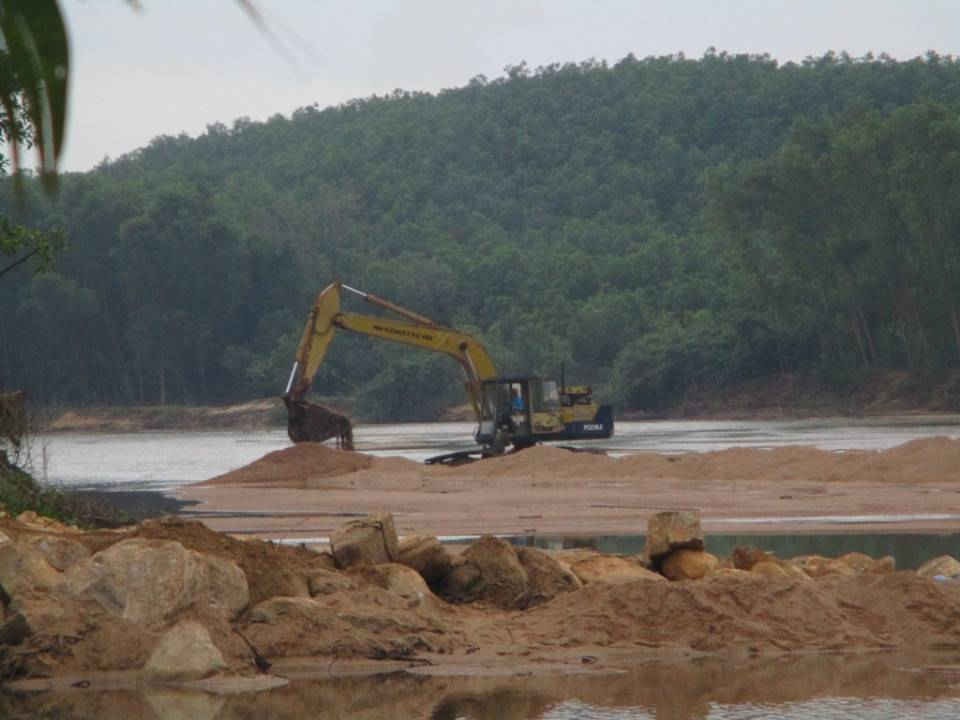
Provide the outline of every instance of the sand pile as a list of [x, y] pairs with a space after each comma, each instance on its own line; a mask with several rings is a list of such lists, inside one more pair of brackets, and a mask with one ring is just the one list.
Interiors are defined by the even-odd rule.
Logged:
[[297, 443], [282, 450], [272, 452], [244, 467], [204, 481], [201, 485], [230, 485], [284, 487], [305, 487], [310, 479], [343, 475], [372, 467], [373, 457], [359, 453], [337, 450], [318, 443]]
[[424, 466], [399, 458], [382, 458], [336, 450], [320, 444], [304, 443], [269, 454], [247, 466], [207, 481], [202, 485], [257, 485], [277, 487], [311, 487], [311, 481], [367, 470], [362, 477], [366, 486], [377, 487], [379, 482], [390, 483], [390, 476], [407, 475], [425, 479], [497, 482], [507, 480], [557, 485], [625, 481], [638, 478], [666, 478], [695, 481], [732, 481], [761, 479], [778, 482], [803, 481], [830, 482], [858, 481], [912, 484], [960, 478], [960, 439], [936, 438], [913, 441], [886, 451], [854, 451], [838, 453], [806, 447], [788, 447], [772, 449], [738, 448], [712, 452], [677, 455], [638, 453], [618, 458], [590, 453], [576, 453], [550, 446], [540, 446], [459, 467]]
[[937, 584], [910, 572], [852, 577], [834, 576], [808, 581], [735, 571], [731, 573], [722, 572], [701, 580], [678, 583], [636, 582], [619, 586], [616, 593], [598, 584], [556, 598], [552, 603], [528, 612], [510, 626], [514, 634], [523, 629], [529, 642], [546, 645], [673, 648], [715, 653], [736, 648], [754, 651], [818, 650], [847, 652], [890, 647], [930, 647], [939, 643], [952, 644], [960, 642], [960, 587]]
[[960, 439], [940, 438], [915, 440], [889, 450], [833, 452], [807, 447], [785, 447], [772, 449], [736, 448], [706, 453], [669, 456], [646, 453], [627, 456], [616, 461], [618, 475], [625, 476], [636, 473], [685, 479], [712, 479], [726, 481], [746, 480], [759, 478], [780, 482], [803, 480], [825, 482], [861, 481], [914, 484], [949, 479], [960, 480]]

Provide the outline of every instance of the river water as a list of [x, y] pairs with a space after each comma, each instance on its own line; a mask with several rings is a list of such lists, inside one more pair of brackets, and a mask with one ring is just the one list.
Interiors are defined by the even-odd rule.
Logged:
[[[30, 460], [35, 476], [55, 485], [78, 488], [169, 491], [181, 485], [200, 481], [242, 466], [270, 452], [290, 446], [284, 430], [253, 431], [106, 433], [62, 433], [36, 436], [30, 449]], [[609, 440], [566, 444], [601, 448], [614, 455], [640, 451], [671, 453], [702, 452], [735, 447], [769, 448], [793, 445], [805, 445], [833, 451], [890, 448], [918, 438], [941, 436], [960, 438], [960, 415], [926, 415], [862, 419], [767, 420], [759, 421], [662, 421], [617, 423], [615, 436]], [[410, 424], [360, 425], [355, 430], [356, 449], [373, 454], [423, 460], [430, 456], [474, 447], [472, 423], [422, 423]]]
[[947, 664], [952, 657], [937, 658], [937, 665], [913, 658], [875, 654], [855, 656], [825, 655], [744, 659], [718, 658], [646, 660], [624, 670], [595, 672], [589, 669], [552, 673], [504, 668], [488, 674], [439, 677], [419, 673], [294, 680], [289, 686], [252, 694], [217, 694], [160, 687], [105, 691], [75, 689], [67, 692], [12, 696], [0, 691], [0, 718], [96, 718], [100, 720], [154, 719], [247, 720], [258, 718], [337, 720], [356, 718], [371, 720], [423, 719], [428, 720], [828, 720], [949, 719], [960, 717], [959, 666]]

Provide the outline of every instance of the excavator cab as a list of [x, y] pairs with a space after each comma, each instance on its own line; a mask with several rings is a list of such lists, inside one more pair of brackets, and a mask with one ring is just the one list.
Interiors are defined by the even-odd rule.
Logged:
[[555, 382], [533, 377], [504, 377], [485, 380], [481, 383], [480, 401], [481, 405], [480, 421], [476, 437], [478, 443], [498, 453], [511, 444], [516, 448], [527, 447], [542, 439], [543, 431], [555, 427], [559, 422], [558, 414], [560, 402]]
[[501, 377], [482, 381], [480, 387], [480, 420], [475, 440], [494, 454], [498, 454], [511, 444], [516, 448], [528, 447], [539, 442], [549, 441], [609, 438], [613, 433], [613, 418], [610, 406], [596, 406], [592, 399], [592, 390], [587, 386], [561, 388], [556, 381], [537, 377]]

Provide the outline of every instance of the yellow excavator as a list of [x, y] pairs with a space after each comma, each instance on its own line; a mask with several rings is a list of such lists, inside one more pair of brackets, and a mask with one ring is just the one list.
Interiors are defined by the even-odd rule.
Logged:
[[[499, 377], [493, 362], [484, 346], [470, 335], [438, 324], [425, 316], [339, 282], [335, 282], [323, 289], [317, 296], [308, 318], [283, 398], [288, 412], [288, 434], [294, 442], [337, 439], [340, 447], [353, 449], [352, 427], [348, 418], [305, 399], [337, 330], [343, 330], [449, 355], [459, 362], [466, 375], [466, 389], [477, 418], [478, 425], [475, 438], [481, 449], [431, 458], [432, 462], [457, 462], [476, 452], [483, 456], [502, 454], [509, 445], [519, 449], [544, 441], [554, 441], [610, 438], [614, 430], [612, 408], [608, 405], [596, 406], [590, 386], [570, 386], [534, 376]], [[400, 317], [343, 312], [340, 301], [344, 291], [360, 297], [366, 302]]]

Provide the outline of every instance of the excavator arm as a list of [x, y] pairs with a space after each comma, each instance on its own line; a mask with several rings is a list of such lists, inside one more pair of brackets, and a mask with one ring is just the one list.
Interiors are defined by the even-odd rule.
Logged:
[[[349, 424], [349, 420], [325, 408], [306, 402], [305, 398], [337, 330], [344, 330], [448, 355], [457, 360], [464, 369], [468, 394], [479, 419], [482, 381], [496, 377], [495, 366], [484, 346], [470, 335], [439, 325], [426, 317], [373, 295], [339, 283], [333, 283], [319, 293], [308, 317], [284, 397], [288, 410], [288, 432], [295, 442], [305, 440], [320, 441], [340, 434], [343, 441], [343, 423]], [[358, 295], [368, 303], [399, 315], [402, 319], [383, 316], [372, 316], [341, 311], [341, 295], [344, 290]]]

